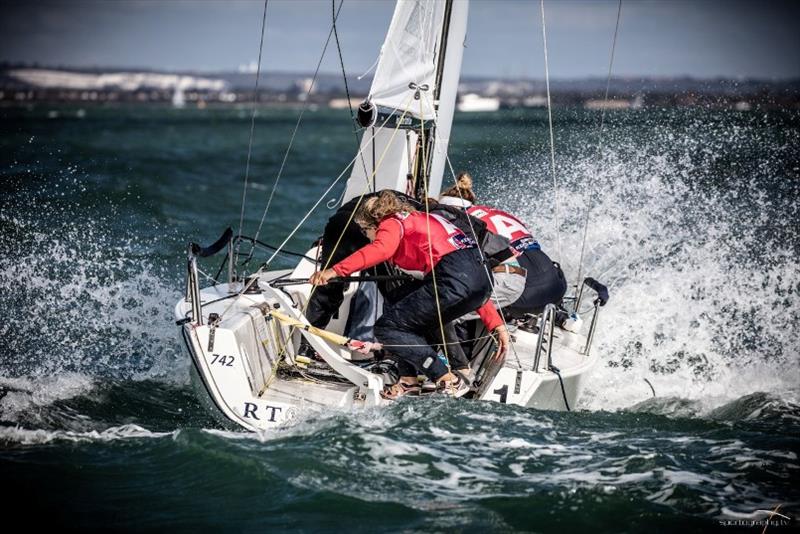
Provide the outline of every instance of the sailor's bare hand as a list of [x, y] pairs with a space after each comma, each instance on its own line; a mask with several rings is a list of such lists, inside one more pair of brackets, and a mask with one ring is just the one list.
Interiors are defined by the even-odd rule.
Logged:
[[348, 348], [356, 351], [362, 354], [368, 354], [373, 351], [382, 350], [382, 344], [375, 342], [364, 341], [351, 339], [347, 344]]
[[330, 279], [337, 277], [338, 275], [334, 269], [330, 268], [321, 271], [315, 272], [309, 279], [309, 283], [316, 286], [319, 285], [326, 285]]
[[505, 325], [501, 325], [494, 329], [493, 333], [496, 335], [497, 347], [497, 351], [494, 356], [495, 361], [499, 361], [505, 357], [510, 345], [510, 337]]

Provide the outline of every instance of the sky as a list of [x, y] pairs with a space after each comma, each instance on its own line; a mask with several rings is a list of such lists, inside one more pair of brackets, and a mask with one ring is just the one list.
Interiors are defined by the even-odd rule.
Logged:
[[[186, 71], [234, 70], [257, 61], [264, 0], [0, 0], [0, 61], [25, 62], [51, 66], [140, 68]], [[800, 78], [800, 0], [624, 0], [614, 65], [614, 76], [789, 79]], [[539, 0], [471, 0], [462, 75], [513, 78], [542, 78], [544, 74], [541, 13]], [[618, 0], [545, 0], [545, 7], [550, 73], [553, 78], [571, 79], [606, 76], [617, 11]], [[331, 0], [268, 0], [262, 71], [314, 72], [330, 28], [332, 9]], [[395, 7], [391, 0], [344, 0], [337, 24], [347, 73], [357, 75], [367, 71], [376, 59]], [[338, 54], [332, 42], [322, 66], [322, 72], [339, 72]]]

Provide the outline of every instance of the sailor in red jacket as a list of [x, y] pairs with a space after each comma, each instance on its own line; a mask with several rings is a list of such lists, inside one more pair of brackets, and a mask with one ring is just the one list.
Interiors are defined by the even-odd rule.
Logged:
[[312, 284], [321, 285], [338, 276], [345, 276], [388, 260], [399, 268], [419, 278], [419, 282], [413, 283], [405, 296], [387, 306], [375, 325], [375, 338], [399, 359], [401, 379], [384, 394], [388, 398], [396, 398], [405, 394], [419, 391], [416, 378], [418, 372], [422, 372], [432, 381], [463, 393], [467, 388], [456, 375], [450, 372], [429, 343], [432, 331], [471, 311], [477, 311], [489, 331], [498, 333], [498, 359], [505, 355], [509, 342], [509, 337], [501, 318], [489, 299], [492, 287], [482, 266], [476, 242], [440, 216], [415, 210], [388, 192], [366, 201], [355, 218], [372, 242], [329, 269], [315, 273], [310, 280]]
[[468, 173], [460, 173], [455, 186], [443, 193], [438, 202], [450, 205], [461, 207], [470, 215], [483, 221], [491, 232], [506, 237], [510, 242], [515, 255], [494, 269], [496, 279], [506, 273], [521, 272], [525, 278], [524, 288], [517, 298], [503, 309], [514, 315], [522, 315], [528, 313], [539, 313], [549, 303], [560, 303], [567, 289], [566, 280], [560, 266], [549, 258], [541, 249], [539, 244], [524, 224], [516, 217], [504, 211], [488, 206], [474, 205], [477, 199], [472, 189], [472, 180]]

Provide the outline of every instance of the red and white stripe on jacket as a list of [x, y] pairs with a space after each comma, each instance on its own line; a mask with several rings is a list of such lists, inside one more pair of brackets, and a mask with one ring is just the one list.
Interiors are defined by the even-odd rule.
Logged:
[[500, 235], [509, 239], [513, 248], [519, 252], [532, 245], [536, 242], [532, 234], [522, 222], [514, 216], [508, 213], [498, 209], [486, 206], [472, 206], [467, 208], [467, 213], [477, 218], [486, 223], [488, 228], [492, 233]]

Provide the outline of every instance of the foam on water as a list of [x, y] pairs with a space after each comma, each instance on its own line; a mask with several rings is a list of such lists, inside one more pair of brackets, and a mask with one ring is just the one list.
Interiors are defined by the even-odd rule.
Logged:
[[87, 375], [78, 373], [65, 373], [47, 377], [24, 377], [10, 378], [0, 377], [0, 418], [3, 422], [18, 423], [23, 418], [40, 408], [51, 404], [55, 401], [69, 399], [82, 395], [93, 388], [95, 384]]
[[[419, 510], [429, 510], [490, 499], [523, 498], [537, 494], [577, 496], [596, 501], [616, 493], [679, 510], [691, 510], [698, 515], [725, 516], [725, 510], [749, 510], [766, 505], [780, 490], [787, 499], [785, 476], [798, 468], [796, 454], [771, 448], [774, 443], [760, 442], [750, 434], [740, 439], [728, 423], [709, 421], [687, 425], [655, 414], [632, 418], [631, 414], [562, 414], [539, 411], [534, 418], [526, 409], [489, 403], [467, 404], [449, 399], [405, 400], [386, 408], [360, 411], [337, 411], [323, 416], [301, 417], [295, 426], [265, 436], [207, 430], [208, 435], [223, 442], [202, 442], [205, 448], [225, 447], [232, 459], [252, 461], [270, 475], [313, 492], [331, 492], [369, 502], [394, 502]], [[771, 485], [753, 473], [760, 473], [771, 480]], [[608, 427], [624, 428], [624, 432], [608, 431]], [[313, 462], [304, 457], [313, 450]], [[659, 425], [661, 431], [653, 433], [653, 425]]]
[[107, 216], [97, 219], [84, 218], [74, 209], [55, 202], [39, 202], [25, 210], [3, 209], [0, 213], [0, 224], [5, 230], [4, 245], [7, 251], [0, 259], [0, 285], [3, 289], [2, 305], [11, 319], [0, 323], [0, 332], [13, 358], [4, 359], [0, 371], [5, 376], [43, 376], [56, 373], [71, 372], [140, 379], [174, 375], [176, 358], [171, 309], [179, 294], [152, 263], [144, 257], [149, 246], [133, 234], [115, 235]]
[[[799, 402], [796, 378], [800, 373], [800, 309], [798, 280], [800, 243], [796, 226], [800, 183], [794, 157], [800, 152], [796, 129], [780, 130], [772, 120], [756, 116], [744, 123], [714, 114], [687, 123], [656, 115], [646, 136], [637, 121], [632, 130], [611, 120], [603, 149], [598, 155], [588, 133], [557, 135], [563, 257], [557, 258], [549, 173], [544, 149], [498, 160], [492, 157], [476, 175], [476, 183], [484, 188], [487, 202], [501, 206], [527, 220], [554, 259], [560, 259], [569, 277], [577, 276], [585, 203], [591, 198], [591, 219], [584, 273], [609, 284], [613, 299], [603, 310], [594, 348], [602, 357], [579, 407], [595, 410], [640, 407], [651, 395], [648, 379], [661, 399], [677, 399], [671, 403], [644, 406], [663, 413], [665, 406], [701, 415], [753, 392], [769, 391], [783, 402]], [[129, 215], [106, 198], [72, 203], [91, 193], [78, 166], [72, 163], [43, 190], [28, 195], [29, 184], [14, 193], [15, 205], [1, 204], [0, 308], [8, 319], [0, 322], [0, 338], [9, 357], [0, 361], [0, 376], [38, 378], [52, 376], [81, 377], [48, 384], [46, 394], [30, 397], [45, 402], [49, 394], [74, 394], [74, 383], [90, 389], [97, 378], [186, 380], [188, 361], [180, 354], [171, 313], [183, 283], [181, 265], [171, 258], [158, 264], [162, 244], [121, 222]], [[125, 198], [116, 202], [135, 204], [136, 198]]]
[[[607, 132], [605, 145], [599, 156], [585, 136], [560, 154], [558, 172], [562, 253], [560, 261], [572, 284], [577, 276], [586, 199], [591, 199], [591, 214], [583, 276], [592, 276], [609, 285], [612, 300], [603, 310], [594, 348], [602, 357], [580, 406], [595, 410], [627, 407], [647, 399], [652, 394], [644, 379], [651, 381], [658, 396], [703, 401], [702, 413], [733, 399], [766, 390], [792, 402], [798, 399], [797, 378], [800, 374], [800, 233], [798, 229], [800, 183], [795, 162], [800, 150], [796, 128], [783, 133], [785, 143], [777, 143], [761, 131], [779, 127], [760, 116], [743, 125], [717, 118], [698, 119], [683, 129], [663, 125], [664, 117], [652, 120], [652, 131], [637, 138], [620, 127]], [[522, 156], [489, 170], [483, 181], [497, 183], [489, 188], [486, 201], [506, 207], [529, 222], [554, 260], [558, 260], [550, 175], [541, 158]], [[519, 187], [526, 179], [540, 186], [542, 194], [533, 199], [529, 189]]]
[[108, 442], [122, 440], [153, 438], [162, 438], [176, 435], [178, 431], [172, 432], [154, 432], [134, 424], [117, 426], [101, 431], [87, 431], [83, 432], [67, 431], [50, 431], [41, 429], [31, 430], [19, 427], [0, 427], [0, 443], [4, 443], [16, 445], [40, 445], [57, 441], [78, 442]]

